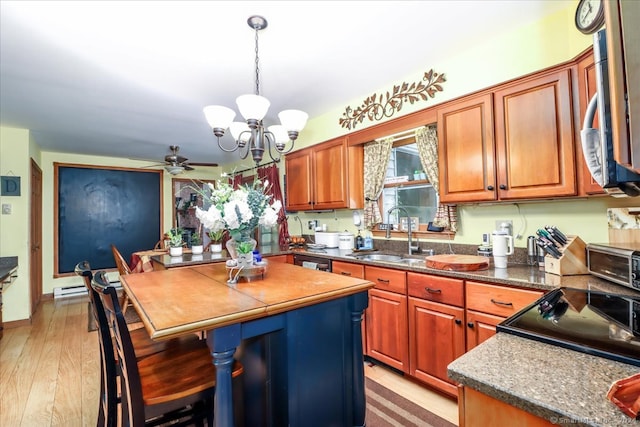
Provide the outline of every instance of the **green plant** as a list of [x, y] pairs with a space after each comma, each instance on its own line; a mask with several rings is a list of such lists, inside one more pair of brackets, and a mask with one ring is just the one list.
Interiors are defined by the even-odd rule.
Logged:
[[169, 245], [172, 247], [179, 247], [183, 246], [183, 230], [180, 228], [173, 228], [175, 229], [170, 229], [166, 234], [169, 240]]
[[253, 250], [255, 241], [238, 241], [237, 244], [237, 249], [236, 249], [239, 254], [247, 254], [252, 252]]
[[195, 232], [191, 234], [191, 245], [200, 245], [202, 244], [202, 240], [200, 234], [196, 232]]
[[210, 230], [207, 234], [212, 243], [220, 243], [222, 240], [225, 230], [223, 229], [219, 229], [221, 230], [214, 231]]

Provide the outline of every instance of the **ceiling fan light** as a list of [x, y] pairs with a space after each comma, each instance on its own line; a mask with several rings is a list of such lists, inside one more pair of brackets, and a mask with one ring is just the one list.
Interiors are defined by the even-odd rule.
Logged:
[[261, 121], [266, 114], [270, 105], [270, 101], [266, 98], [259, 95], [246, 94], [237, 97], [236, 102], [242, 116], [247, 120], [253, 119], [254, 120]]
[[208, 122], [210, 126], [214, 129], [227, 129], [235, 117], [237, 112], [227, 107], [216, 105], [211, 105], [205, 107], [203, 111]]
[[243, 141], [245, 142], [249, 140], [251, 136], [250, 129], [246, 122], [241, 122], [235, 121], [230, 124], [229, 128], [232, 135], [235, 141]]
[[291, 110], [284, 110], [278, 114], [279, 119], [286, 130], [290, 132], [300, 132], [306, 125], [308, 118], [308, 114], [302, 111], [293, 109]]
[[287, 142], [289, 141], [289, 136], [285, 127], [281, 125], [273, 125], [268, 128], [268, 130], [274, 135], [275, 139], [275, 143], [278, 144], [283, 145]]
[[165, 170], [172, 175], [177, 175], [183, 173], [185, 168], [182, 166], [167, 165], [166, 167], [165, 165]]

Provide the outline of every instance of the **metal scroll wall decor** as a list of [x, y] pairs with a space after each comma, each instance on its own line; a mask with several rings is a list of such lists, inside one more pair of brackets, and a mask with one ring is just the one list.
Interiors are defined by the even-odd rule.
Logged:
[[362, 123], [365, 118], [371, 121], [378, 121], [386, 117], [391, 117], [402, 109], [405, 102], [412, 104], [421, 100], [424, 101], [434, 97], [437, 92], [443, 91], [442, 85], [446, 80], [444, 74], [438, 74], [432, 69], [425, 73], [421, 81], [411, 83], [411, 84], [404, 82], [400, 85], [394, 86], [392, 92], [387, 91], [386, 94], [374, 94], [364, 100], [361, 106], [354, 109], [348, 106], [339, 121], [340, 126], [347, 129], [354, 129], [358, 123]]

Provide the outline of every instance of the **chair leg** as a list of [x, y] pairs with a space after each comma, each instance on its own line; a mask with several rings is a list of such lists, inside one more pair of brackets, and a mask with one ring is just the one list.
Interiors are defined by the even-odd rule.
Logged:
[[121, 310], [124, 316], [129, 305], [129, 298], [127, 293], [125, 291], [124, 295], [123, 300], [121, 307]]

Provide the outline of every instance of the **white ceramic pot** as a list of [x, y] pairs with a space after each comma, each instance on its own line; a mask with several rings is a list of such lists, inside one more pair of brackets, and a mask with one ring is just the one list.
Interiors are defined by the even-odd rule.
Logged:
[[192, 245], [191, 250], [193, 255], [198, 255], [203, 253], [203, 245]]
[[173, 257], [182, 256], [183, 248], [181, 247], [171, 247], [170, 246], [169, 251], [170, 256], [175, 256]]
[[215, 253], [221, 253], [222, 251], [222, 244], [220, 243], [210, 243], [209, 248], [210, 252]]

